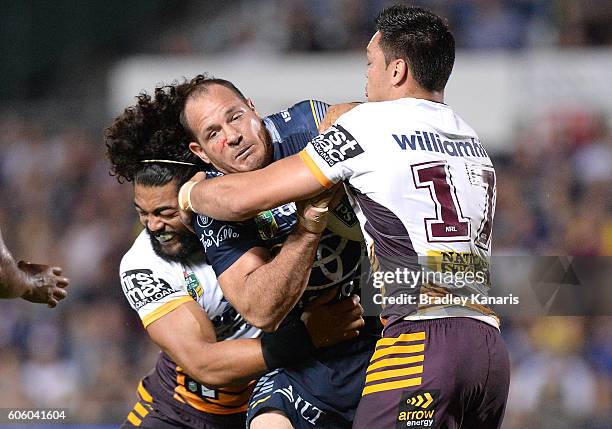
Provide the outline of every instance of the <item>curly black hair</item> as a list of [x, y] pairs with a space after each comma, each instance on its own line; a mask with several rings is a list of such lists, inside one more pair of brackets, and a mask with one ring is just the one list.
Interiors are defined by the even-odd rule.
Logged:
[[[126, 108], [123, 113], [114, 120], [112, 125], [105, 130], [104, 135], [107, 151], [107, 156], [111, 165], [111, 175], [117, 176], [118, 182], [129, 181], [134, 181], [138, 172], [159, 164], [146, 163], [142, 161], [161, 159], [191, 163], [201, 166], [202, 162], [188, 148], [190, 140], [186, 132], [180, 123], [180, 115], [185, 100], [188, 83], [184, 82], [180, 84], [166, 85], [155, 88], [153, 96], [144, 93], [138, 94], [136, 105]], [[188, 165], [163, 163], [171, 170], [185, 170]]]
[[[174, 178], [179, 185], [185, 182], [196, 172], [206, 169], [207, 165], [189, 150], [189, 143], [196, 139], [186, 124], [183, 109], [188, 99], [206, 92], [209, 86], [214, 84], [224, 86], [233, 91], [241, 98], [246, 101], [245, 97], [231, 82], [204, 74], [200, 74], [190, 80], [156, 87], [153, 96], [143, 93], [137, 96], [137, 104], [127, 108], [104, 132], [107, 150], [107, 157], [111, 164], [111, 175], [116, 176], [119, 182], [132, 181], [149, 186], [164, 185]], [[165, 162], [149, 162], [152, 160], [166, 160], [193, 163], [195, 167]]]

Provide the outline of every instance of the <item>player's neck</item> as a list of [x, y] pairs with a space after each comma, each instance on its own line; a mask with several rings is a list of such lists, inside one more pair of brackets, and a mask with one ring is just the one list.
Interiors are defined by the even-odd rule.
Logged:
[[406, 98], [406, 97], [419, 99], [423, 99], [440, 103], [444, 103], [444, 91], [430, 91], [426, 90], [419, 86], [414, 86], [406, 87], [401, 91], [398, 92], [399, 96], [396, 98]]

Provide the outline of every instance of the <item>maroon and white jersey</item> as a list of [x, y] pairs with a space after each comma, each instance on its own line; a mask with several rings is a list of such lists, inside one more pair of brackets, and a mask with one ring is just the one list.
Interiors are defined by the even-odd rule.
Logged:
[[[326, 188], [344, 180], [360, 223], [374, 268], [380, 263], [384, 269], [409, 267], [420, 272], [421, 280], [417, 287], [432, 295], [449, 294], [460, 296], [479, 294], [486, 296], [489, 285], [488, 267], [490, 258], [491, 232], [496, 197], [495, 172], [490, 159], [474, 130], [447, 105], [422, 99], [405, 98], [393, 101], [365, 103], [342, 115], [333, 126], [309, 143], [300, 155], [318, 181]], [[402, 294], [414, 294], [415, 284], [402, 283], [401, 275], [393, 289], [383, 292], [399, 298], [386, 303], [382, 315], [384, 319], [465, 316], [480, 318], [497, 326], [487, 309], [462, 305], [411, 305], [400, 302]]]

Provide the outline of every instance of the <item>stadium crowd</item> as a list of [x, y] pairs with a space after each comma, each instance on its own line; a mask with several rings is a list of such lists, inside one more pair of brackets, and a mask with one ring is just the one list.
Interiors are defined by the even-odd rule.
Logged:
[[[349, 50], [361, 50], [371, 37], [371, 24], [378, 12], [388, 5], [402, 2], [387, 0], [366, 0], [357, 2], [350, 0], [260, 0], [256, 9], [247, 1], [226, 2], [223, 9], [210, 20], [212, 7], [190, 3], [183, 12], [190, 25], [169, 25], [160, 39], [143, 40], [143, 49], [165, 53], [206, 53], [223, 51], [306, 52]], [[612, 32], [609, 25], [612, 14], [608, 3], [602, 0], [588, 2], [572, 1], [505, 0], [417, 0], [403, 3], [425, 7], [448, 19], [460, 49], [518, 49], [544, 47], [571, 47], [608, 45], [612, 43]], [[274, 21], [279, 25], [263, 26], [257, 24], [264, 21]]]

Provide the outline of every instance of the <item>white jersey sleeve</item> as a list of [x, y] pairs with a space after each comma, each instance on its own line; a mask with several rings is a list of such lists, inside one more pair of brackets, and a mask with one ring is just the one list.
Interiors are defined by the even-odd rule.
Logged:
[[312, 140], [299, 155], [309, 168], [318, 181], [327, 189], [337, 182], [350, 179], [354, 174], [364, 167], [359, 165], [360, 163], [359, 155], [364, 158], [364, 150], [349, 131], [338, 120], [338, 122]]
[[142, 231], [131, 248], [123, 257], [120, 266], [120, 275], [123, 292], [130, 306], [137, 311], [145, 327], [182, 304], [193, 300], [184, 286], [184, 279], [180, 267], [165, 260], [156, 255], [153, 250], [146, 232]]

